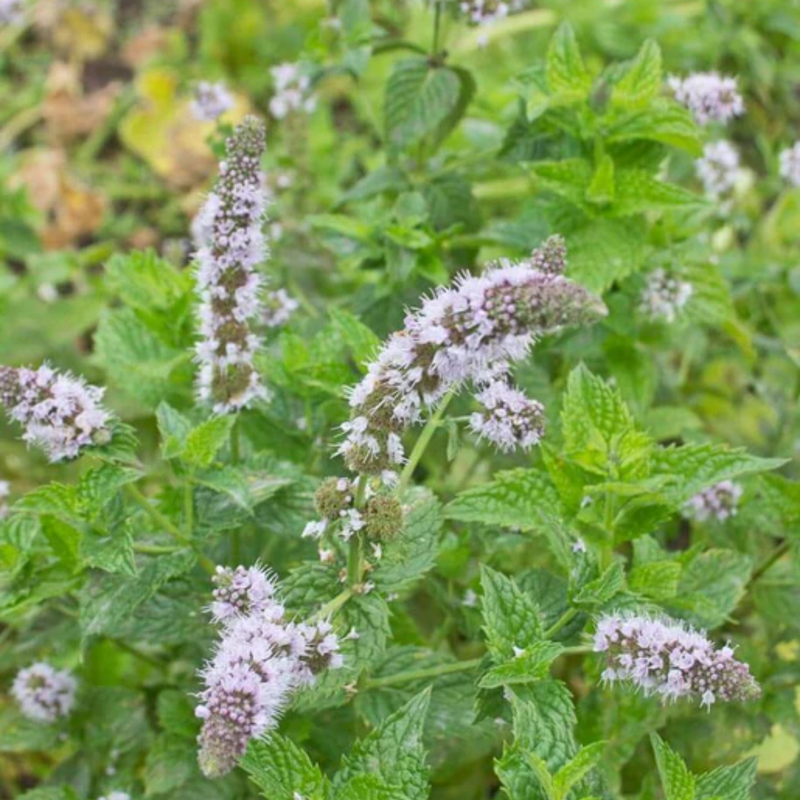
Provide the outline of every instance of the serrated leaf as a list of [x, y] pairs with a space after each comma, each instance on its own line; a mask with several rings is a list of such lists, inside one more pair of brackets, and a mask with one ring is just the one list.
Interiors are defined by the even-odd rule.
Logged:
[[712, 800], [719, 797], [723, 800], [749, 800], [751, 788], [756, 781], [756, 771], [758, 762], [756, 758], [748, 758], [732, 766], [723, 766], [709, 772], [696, 777], [696, 793], [695, 800]]
[[618, 171], [616, 175], [614, 201], [611, 213], [615, 216], [628, 216], [657, 211], [682, 210], [706, 206], [709, 202], [702, 197], [677, 185], [658, 180], [643, 169], [628, 169]]
[[134, 578], [123, 578], [119, 576], [97, 576], [85, 586], [81, 593], [80, 625], [84, 639], [97, 634], [115, 632], [124, 620], [171, 578], [186, 572], [195, 564], [196, 556], [190, 551], [182, 551], [153, 558], [141, 559], [138, 576]]
[[156, 409], [156, 418], [160, 435], [162, 456], [166, 459], [177, 457], [183, 449], [187, 437], [192, 427], [191, 422], [178, 411], [165, 402], [161, 402]]
[[682, 567], [678, 561], [669, 561], [665, 560], [636, 565], [632, 568], [628, 577], [628, 586], [631, 591], [657, 601], [665, 601], [674, 597], [677, 593]]
[[383, 555], [372, 575], [372, 579], [382, 592], [397, 592], [407, 588], [421, 577], [434, 565], [439, 546], [439, 533], [442, 524], [440, 503], [431, 494], [424, 491], [413, 492], [410, 504], [404, 516], [403, 530], [397, 538], [383, 545]]
[[621, 143], [639, 140], [649, 140], [677, 147], [687, 151], [694, 156], [702, 156], [702, 146], [698, 128], [689, 111], [671, 100], [660, 98], [650, 102], [643, 108], [622, 115], [609, 126], [606, 137], [606, 143]]
[[404, 796], [400, 787], [385, 785], [378, 777], [367, 774], [355, 775], [336, 792], [333, 800], [404, 800]]
[[316, 764], [312, 762], [307, 753], [287, 737], [275, 733], [268, 738], [251, 741], [247, 751], [240, 763], [251, 779], [264, 793], [271, 800], [294, 800], [298, 794], [307, 800], [323, 800], [327, 797], [328, 781]]
[[330, 311], [331, 320], [344, 340], [359, 367], [364, 369], [370, 360], [374, 357], [380, 346], [380, 340], [377, 335], [354, 315], [344, 310], [335, 308]]
[[599, 607], [607, 603], [625, 588], [625, 571], [622, 563], [616, 562], [603, 572], [600, 577], [582, 586], [574, 597], [574, 603], [581, 606], [592, 607]]
[[651, 734], [650, 738], [654, 752], [657, 766], [665, 796], [665, 800], [695, 800], [695, 780], [681, 758], [656, 734]]
[[573, 757], [577, 749], [574, 738], [573, 731], [576, 721], [575, 711], [571, 694], [563, 683], [552, 679], [535, 683], [525, 688], [523, 696], [512, 696], [513, 726], [516, 742], [522, 749], [534, 752], [546, 762], [550, 772], [555, 773]]
[[398, 787], [407, 800], [425, 800], [429, 794], [428, 775], [422, 738], [424, 723], [430, 700], [430, 690], [426, 689], [381, 723], [379, 727], [362, 740], [355, 744], [334, 779], [334, 789], [340, 789], [356, 775], [366, 773], [375, 775], [385, 787]]
[[596, 168], [590, 183], [585, 192], [585, 197], [588, 202], [598, 205], [607, 205], [615, 201], [616, 188], [615, 185], [615, 171], [613, 159], [607, 154], [602, 157]]
[[429, 134], [435, 132], [458, 107], [461, 93], [461, 79], [451, 68], [432, 65], [427, 58], [413, 58], [397, 62], [387, 82], [384, 106], [384, 119], [387, 141], [390, 147], [401, 149], [417, 142]]
[[598, 765], [606, 749], [606, 741], [593, 743], [580, 749], [576, 755], [553, 776], [553, 800], [564, 800], [572, 788], [577, 784], [593, 769]]
[[538, 608], [531, 597], [523, 593], [513, 580], [484, 565], [481, 570], [481, 581], [483, 589], [482, 611], [489, 648], [495, 660], [502, 662], [511, 658], [515, 653], [515, 648], [526, 649], [543, 638], [543, 630]]
[[532, 469], [516, 469], [498, 473], [490, 483], [461, 492], [445, 509], [445, 516], [450, 519], [466, 522], [473, 522], [525, 530], [535, 530], [542, 517], [559, 516], [559, 497], [549, 477], [543, 471]]
[[236, 421], [236, 417], [231, 415], [213, 417], [190, 431], [186, 437], [185, 443], [180, 455], [181, 459], [193, 466], [199, 468], [209, 467], [213, 462], [217, 453], [229, 440], [231, 431]]
[[190, 740], [173, 737], [169, 734], [162, 734], [152, 744], [147, 755], [144, 772], [145, 797], [171, 793], [192, 778], [198, 776], [196, 744]]
[[580, 96], [587, 95], [592, 85], [592, 79], [583, 62], [573, 29], [568, 23], [564, 22], [559, 27], [550, 41], [546, 61], [546, 72], [547, 82], [552, 92], [573, 92]]
[[615, 84], [612, 95], [612, 102], [631, 107], [642, 106], [660, 93], [662, 86], [662, 61], [660, 48], [654, 40], [646, 40], [635, 57], [631, 62], [624, 76]]
[[544, 640], [535, 642], [527, 647], [519, 654], [490, 669], [484, 674], [479, 682], [481, 688], [496, 688], [500, 686], [530, 683], [544, 678], [548, 675], [551, 664], [563, 651], [564, 647], [557, 642]]

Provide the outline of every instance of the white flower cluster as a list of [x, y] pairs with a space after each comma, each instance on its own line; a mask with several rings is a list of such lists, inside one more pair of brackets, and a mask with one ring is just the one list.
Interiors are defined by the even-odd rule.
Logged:
[[780, 167], [779, 165], [780, 174], [784, 179], [794, 186], [800, 186], [800, 140], [793, 145], [793, 146], [782, 151], [779, 157]]
[[0, 0], [0, 25], [11, 25], [20, 23], [23, 19], [24, 15], [24, 9], [23, 0]]
[[527, 398], [524, 393], [511, 386], [504, 379], [490, 383], [477, 394], [476, 398], [483, 407], [483, 411], [473, 413], [470, 418], [470, 427], [481, 438], [485, 438], [497, 446], [501, 451], [510, 452], [518, 448], [526, 451], [538, 444], [544, 433], [544, 407], [537, 401]]
[[659, 268], [652, 272], [640, 298], [640, 307], [643, 314], [653, 320], [663, 320], [669, 323], [673, 323], [693, 294], [693, 285], [678, 278]]
[[109, 427], [112, 417], [102, 406], [103, 390], [69, 374], [60, 374], [46, 364], [37, 369], [0, 367], [0, 402], [6, 407], [9, 417], [24, 427], [23, 440], [42, 449], [52, 463], [76, 457], [83, 447], [107, 443], [111, 436]]
[[208, 777], [219, 776], [231, 770], [245, 751], [250, 740], [261, 736], [275, 727], [293, 692], [312, 683], [316, 675], [326, 668], [335, 669], [342, 666], [339, 641], [329, 622], [299, 623], [287, 619], [285, 610], [276, 597], [277, 588], [273, 579], [259, 567], [240, 567], [234, 569], [218, 567], [214, 580], [216, 586], [211, 611], [214, 620], [221, 625], [220, 639], [214, 655], [201, 672], [204, 685], [196, 711], [203, 724], [199, 739], [199, 764]]
[[269, 103], [270, 113], [277, 119], [283, 119], [294, 112], [309, 114], [316, 108], [316, 97], [311, 91], [310, 78], [301, 72], [299, 65], [290, 63], [283, 63], [271, 69], [275, 92]]
[[127, 793], [118, 791], [113, 791], [106, 795], [98, 798], [98, 800], [131, 800], [131, 796]]
[[706, 635], [680, 623], [643, 616], [613, 614], [604, 616], [598, 620], [593, 646], [594, 651], [607, 655], [607, 666], [602, 677], [605, 682], [628, 681], [648, 695], [658, 695], [664, 702], [681, 698], [699, 699], [701, 704], [709, 708], [714, 702], [748, 700], [759, 696], [760, 689], [750, 673], [748, 665], [735, 659], [733, 649], [728, 645], [717, 650]]
[[196, 357], [200, 367], [197, 381], [199, 400], [212, 403], [215, 413], [228, 413], [247, 407], [256, 399], [267, 397], [267, 392], [252, 362], [260, 342], [249, 323], [263, 314], [260, 298], [262, 280], [256, 268], [269, 253], [262, 229], [265, 207], [265, 198], [260, 160], [265, 148], [264, 126], [259, 120], [248, 116], [227, 141], [227, 157], [220, 165], [220, 175], [214, 190], [208, 197], [194, 227], [197, 240], [197, 282], [200, 295], [199, 322], [200, 341], [196, 344]]
[[213, 122], [233, 107], [234, 103], [233, 97], [223, 82], [215, 82], [201, 81], [196, 85], [191, 106], [192, 115], [200, 122]]
[[480, 277], [465, 275], [457, 278], [454, 288], [445, 288], [424, 301], [420, 309], [407, 315], [404, 329], [390, 337], [362, 380], [350, 394], [351, 420], [342, 426], [347, 436], [339, 450], [353, 471], [375, 475], [394, 468], [405, 460], [399, 434], [408, 426], [422, 421], [423, 410], [433, 408], [449, 393], [469, 381], [481, 387], [508, 375], [511, 363], [523, 359], [539, 335], [570, 325], [581, 324], [606, 312], [599, 299], [564, 277], [564, 243], [560, 237], [552, 237], [529, 259], [518, 264], [503, 260], [494, 264]]
[[10, 484], [8, 481], [0, 480], [0, 522], [8, 515], [8, 506], [7, 501], [10, 494]]
[[684, 79], [672, 76], [668, 80], [668, 85], [673, 90], [676, 100], [690, 110], [699, 124], [704, 125], [713, 122], [728, 123], [731, 119], [744, 113], [744, 102], [738, 90], [737, 79], [734, 77], [722, 76], [715, 72], [693, 73]]
[[739, 501], [742, 495], [743, 491], [741, 486], [729, 480], [725, 480], [713, 486], [698, 493], [687, 502], [685, 509], [687, 516], [700, 522], [704, 522], [712, 518], [720, 522], [724, 522], [737, 514]]
[[695, 162], [698, 176], [703, 183], [706, 194], [713, 198], [729, 193], [734, 188], [740, 167], [740, 160], [738, 152], [731, 143], [724, 139], [704, 145], [703, 156]]
[[299, 307], [298, 301], [290, 296], [284, 289], [278, 289], [267, 293], [264, 300], [263, 322], [269, 328], [276, 328], [284, 326], [293, 314]]
[[36, 722], [51, 723], [69, 714], [74, 706], [77, 684], [71, 673], [66, 670], [57, 670], [45, 662], [38, 662], [19, 671], [12, 684], [11, 693], [18, 704], [23, 715]]

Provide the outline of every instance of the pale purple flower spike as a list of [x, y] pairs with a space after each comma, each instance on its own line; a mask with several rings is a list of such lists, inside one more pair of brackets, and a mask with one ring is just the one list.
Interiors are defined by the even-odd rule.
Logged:
[[113, 416], [102, 407], [103, 390], [69, 374], [60, 374], [46, 364], [37, 369], [0, 367], [0, 402], [6, 407], [9, 417], [24, 427], [23, 440], [42, 449], [52, 463], [77, 457], [82, 449], [89, 446], [107, 443], [111, 437], [109, 426]]
[[598, 619], [593, 650], [606, 655], [607, 665], [602, 677], [605, 682], [628, 681], [648, 695], [658, 695], [664, 702], [685, 698], [697, 700], [708, 709], [715, 702], [750, 700], [760, 696], [760, 688], [750, 673], [748, 665], [735, 659], [733, 649], [727, 645], [719, 649], [702, 633], [676, 621], [640, 616], [611, 614]]
[[223, 82], [215, 82], [201, 81], [196, 85], [191, 106], [192, 115], [199, 121], [206, 122], [213, 122], [233, 107], [234, 103], [233, 98]]
[[473, 413], [470, 418], [470, 427], [478, 436], [491, 442], [501, 451], [510, 452], [518, 448], [526, 451], [538, 444], [544, 433], [544, 407], [538, 401], [530, 399], [521, 391], [511, 386], [504, 380], [492, 382], [476, 394], [476, 399], [483, 407], [483, 411]]
[[793, 146], [782, 151], [779, 156], [780, 166], [780, 174], [784, 179], [795, 187], [800, 186], [800, 140], [793, 145]]
[[734, 188], [740, 167], [740, 159], [737, 150], [726, 139], [704, 145], [703, 156], [695, 162], [698, 176], [703, 183], [706, 194], [713, 198], [729, 193]]
[[338, 638], [329, 622], [300, 623], [287, 619], [285, 610], [276, 597], [276, 586], [272, 577], [259, 567], [239, 567], [235, 569], [219, 567], [213, 579], [216, 587], [210, 613], [221, 626], [220, 640], [213, 657], [200, 673], [205, 684], [195, 713], [204, 722], [199, 738], [199, 764], [208, 777], [219, 776], [231, 770], [245, 751], [250, 740], [259, 737], [275, 727], [293, 692], [312, 683], [317, 675], [326, 668], [335, 669], [343, 665]]
[[227, 141], [227, 157], [220, 165], [220, 176], [193, 226], [199, 248], [197, 254], [197, 282], [200, 295], [199, 322], [200, 339], [195, 348], [199, 369], [197, 384], [199, 400], [212, 403], [215, 413], [230, 413], [249, 406], [257, 399], [267, 397], [267, 392], [253, 364], [260, 340], [250, 324], [264, 313], [261, 300], [262, 280], [256, 268], [269, 254], [262, 228], [266, 201], [260, 161], [265, 148], [264, 124], [253, 117], [247, 117]]

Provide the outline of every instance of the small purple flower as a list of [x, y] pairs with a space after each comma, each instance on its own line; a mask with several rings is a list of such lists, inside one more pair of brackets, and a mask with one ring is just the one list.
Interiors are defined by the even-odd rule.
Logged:
[[725, 124], [735, 117], [744, 113], [744, 102], [738, 90], [736, 77], [722, 76], [715, 72], [693, 73], [684, 79], [673, 76], [668, 79], [668, 85], [673, 90], [676, 100], [692, 112], [698, 124], [705, 125], [713, 121]]
[[69, 374], [60, 374], [46, 364], [37, 369], [0, 367], [0, 402], [6, 407], [9, 417], [24, 426], [23, 440], [42, 449], [52, 463], [77, 457], [81, 450], [88, 446], [107, 443], [111, 437], [109, 427], [112, 417], [102, 406], [103, 390]]
[[299, 307], [298, 301], [290, 296], [284, 289], [279, 289], [267, 293], [264, 302], [263, 322], [269, 328], [276, 328], [284, 326]]
[[717, 650], [706, 635], [681, 623], [644, 616], [611, 614], [601, 617], [597, 622], [593, 648], [595, 652], [606, 654], [607, 666], [602, 675], [604, 682], [628, 681], [648, 695], [657, 695], [665, 702], [684, 697], [700, 701], [701, 705], [709, 707], [715, 702], [750, 700], [759, 696], [760, 689], [750, 673], [747, 665], [734, 659], [732, 647], [726, 646]]
[[727, 141], [722, 140], [704, 145], [703, 156], [695, 162], [698, 176], [703, 183], [706, 194], [715, 198], [728, 193], [734, 188], [740, 166], [739, 152]]
[[51, 723], [70, 714], [75, 702], [76, 681], [68, 670], [57, 670], [45, 662], [38, 662], [19, 671], [12, 684], [11, 693], [18, 704], [23, 715], [32, 720], [39, 722]]
[[234, 103], [233, 98], [224, 83], [220, 82], [213, 83], [206, 81], [201, 81], [196, 85], [191, 107], [192, 115], [200, 122], [213, 122], [233, 107]]
[[492, 442], [501, 451], [510, 452], [518, 448], [526, 451], [538, 444], [544, 433], [544, 407], [537, 401], [529, 399], [519, 390], [510, 386], [504, 379], [489, 384], [476, 394], [476, 399], [483, 407], [483, 411], [473, 413], [470, 418], [471, 429], [480, 437]]
[[7, 516], [9, 511], [7, 501], [10, 494], [10, 484], [8, 481], [0, 480], [0, 522]]
[[311, 114], [316, 106], [316, 98], [311, 91], [311, 85], [310, 78], [301, 72], [300, 68], [297, 64], [283, 63], [271, 69], [274, 85], [274, 94], [269, 103], [270, 113], [277, 119], [283, 119], [293, 113]]
[[720, 522], [724, 522], [737, 514], [739, 501], [743, 492], [742, 487], [728, 479], [698, 493], [687, 502], [685, 509], [687, 516], [700, 522], [704, 522], [712, 518]]

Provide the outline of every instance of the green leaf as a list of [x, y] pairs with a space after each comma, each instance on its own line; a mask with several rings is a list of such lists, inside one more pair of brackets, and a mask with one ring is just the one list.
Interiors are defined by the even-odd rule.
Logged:
[[459, 107], [462, 94], [462, 82], [458, 74], [450, 68], [432, 65], [427, 58], [411, 58], [396, 63], [387, 83], [384, 105], [384, 122], [387, 141], [390, 148], [401, 149], [419, 141], [427, 135], [437, 131]]
[[670, 603], [671, 607], [700, 627], [711, 629], [718, 627], [727, 620], [742, 598], [753, 568], [753, 561], [750, 556], [730, 550], [720, 549], [711, 549], [695, 556], [688, 564], [684, 565], [677, 593]]
[[577, 784], [593, 769], [598, 765], [606, 749], [606, 741], [593, 743], [580, 749], [577, 754], [553, 776], [553, 794], [554, 800], [564, 800], [572, 788]]
[[643, 106], [660, 93], [663, 83], [661, 50], [654, 40], [646, 40], [640, 49], [637, 55], [630, 64], [624, 76], [615, 84], [612, 95], [612, 102], [625, 106], [632, 107]]
[[430, 690], [427, 689], [416, 696], [400, 709], [384, 720], [378, 728], [354, 745], [349, 755], [345, 757], [342, 768], [334, 777], [334, 788], [340, 789], [357, 775], [368, 773], [378, 778], [384, 787], [398, 787], [406, 800], [425, 800], [429, 795], [428, 776], [422, 737], [424, 724], [430, 700]]
[[330, 312], [331, 320], [348, 347], [359, 367], [365, 369], [370, 360], [374, 358], [380, 346], [381, 342], [377, 335], [354, 315], [342, 309], [333, 308]]
[[195, 564], [196, 555], [189, 551], [180, 551], [174, 554], [162, 555], [157, 558], [142, 558], [139, 567], [139, 575], [135, 578], [123, 578], [119, 576], [98, 576], [86, 584], [81, 593], [80, 625], [84, 639], [97, 634], [108, 633], [113, 634], [137, 607], [154, 595], [167, 581], [186, 572]]
[[434, 564], [439, 548], [439, 533], [442, 524], [440, 504], [432, 494], [420, 489], [411, 494], [411, 502], [404, 516], [404, 526], [399, 536], [383, 545], [383, 556], [371, 576], [377, 587], [383, 592], [398, 592], [407, 588], [422, 577]]
[[574, 604], [589, 607], [599, 607], [607, 603], [625, 588], [625, 571], [622, 563], [616, 562], [603, 572], [600, 577], [582, 586], [574, 598]]
[[598, 205], [607, 205], [615, 200], [615, 172], [613, 159], [607, 154], [602, 157], [596, 169], [589, 185], [586, 190], [585, 197], [588, 202]]
[[654, 752], [657, 766], [665, 796], [665, 800], [695, 800], [695, 780], [681, 758], [656, 734], [651, 734], [650, 739]]
[[185, 444], [180, 455], [186, 463], [199, 468], [211, 466], [217, 453], [229, 440], [231, 431], [236, 421], [235, 415], [226, 415], [213, 417], [190, 431], [185, 440]]
[[294, 800], [298, 794], [308, 800], [323, 800], [327, 797], [328, 781], [316, 764], [312, 762], [307, 753], [287, 737], [272, 733], [268, 738], [251, 741], [247, 751], [240, 763], [251, 779], [264, 793], [271, 800]]
[[141, 311], [148, 311], [156, 309], [167, 310], [188, 293], [191, 285], [190, 271], [179, 272], [170, 262], [160, 258], [151, 249], [123, 254], [115, 254], [105, 265], [108, 285], [112, 292], [116, 293], [125, 305]]
[[677, 185], [658, 180], [646, 171], [639, 169], [618, 170], [616, 177], [614, 202], [612, 212], [614, 216], [628, 216], [657, 211], [664, 211], [700, 208], [708, 205], [708, 201], [702, 197]]
[[677, 593], [682, 570], [681, 562], [664, 560], [637, 565], [633, 567], [628, 576], [628, 584], [630, 591], [652, 599], [656, 601], [665, 601], [674, 597]]
[[157, 716], [161, 729], [170, 735], [195, 740], [198, 731], [199, 722], [194, 712], [194, 705], [188, 695], [183, 691], [172, 689], [165, 689], [158, 694], [157, 705]]
[[653, 474], [675, 475], [680, 478], [679, 488], [674, 491], [674, 502], [679, 506], [701, 491], [725, 480], [731, 480], [751, 474], [777, 469], [787, 463], [785, 459], [775, 458], [762, 458], [751, 455], [743, 449], [732, 449], [725, 445], [703, 444], [664, 448], [655, 451], [653, 459]]
[[551, 90], [556, 93], [562, 92], [575, 94], [580, 97], [588, 95], [592, 85], [592, 79], [583, 62], [573, 29], [568, 23], [564, 22], [560, 25], [549, 44], [546, 61], [546, 72], [547, 82]]
[[543, 640], [534, 643], [524, 649], [521, 653], [490, 669], [484, 674], [479, 683], [480, 688], [496, 688], [500, 686], [530, 683], [547, 677], [551, 664], [563, 651], [563, 646], [556, 642]]
[[689, 111], [671, 100], [664, 98], [659, 98], [648, 103], [646, 107], [622, 115], [609, 126], [606, 137], [606, 143], [621, 143], [639, 140], [649, 140], [677, 147], [687, 151], [694, 156], [702, 156], [702, 144], [697, 127]]
[[153, 408], [166, 397], [174, 395], [175, 391], [170, 379], [178, 367], [189, 365], [190, 357], [187, 352], [167, 346], [140, 321], [131, 309], [124, 308], [106, 312], [101, 320], [94, 338], [96, 357], [107, 373], [112, 383], [123, 392], [141, 403]]
[[334, 795], [334, 800], [404, 800], [404, 796], [400, 787], [385, 785], [378, 777], [368, 774], [361, 774], [352, 776]]
[[481, 569], [481, 579], [483, 590], [482, 610], [485, 630], [490, 651], [495, 659], [501, 662], [509, 659], [515, 655], [515, 648], [525, 650], [543, 638], [543, 630], [538, 608], [532, 598], [522, 592], [513, 580], [484, 565]]
[[196, 744], [190, 740], [176, 738], [168, 734], [162, 734], [152, 744], [147, 755], [144, 772], [145, 796], [150, 797], [172, 792], [192, 778], [198, 776]]
[[724, 766], [696, 777], [696, 793], [695, 800], [712, 800], [719, 797], [723, 800], [749, 800], [751, 788], [754, 784], [756, 779], [757, 758], [748, 758], [733, 766]]
[[541, 470], [521, 468], [498, 473], [491, 482], [462, 492], [444, 509], [447, 519], [534, 531], [543, 517], [559, 516], [559, 497], [549, 477]]
[[156, 409], [156, 416], [161, 442], [161, 455], [166, 459], [177, 457], [183, 449], [188, 435], [192, 427], [191, 422], [179, 412], [165, 402], [161, 402]]

